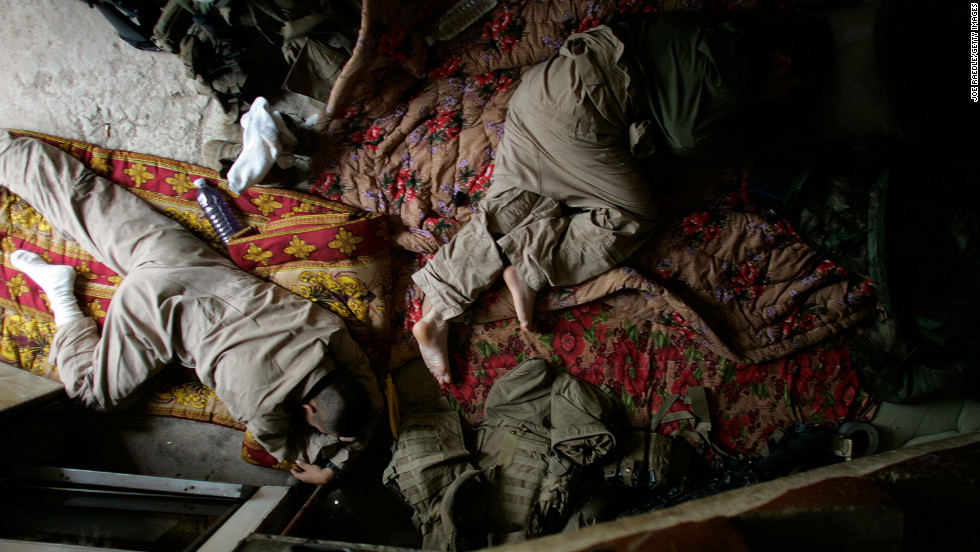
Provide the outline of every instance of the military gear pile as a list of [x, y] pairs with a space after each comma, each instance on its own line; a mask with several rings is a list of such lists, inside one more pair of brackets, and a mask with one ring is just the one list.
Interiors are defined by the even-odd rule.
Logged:
[[478, 425], [469, 451], [465, 446], [459, 415], [451, 411], [405, 415], [401, 423], [392, 459], [384, 475], [385, 484], [399, 492], [415, 511], [414, 519], [423, 536], [423, 548], [435, 550], [464, 550], [523, 540], [561, 530], [571, 515], [579, 481], [587, 467], [598, 467], [612, 456], [620, 439], [623, 420], [621, 407], [611, 395], [565, 372], [554, 372], [543, 359], [527, 360], [496, 382], [487, 397], [484, 420]]
[[147, 50], [160, 50], [179, 56], [189, 77], [195, 82], [201, 92], [218, 100], [226, 114], [235, 121], [246, 111], [254, 98], [271, 91], [259, 89], [271, 82], [280, 82], [283, 89], [326, 103], [340, 70], [353, 53], [361, 22], [361, 0], [153, 0], [105, 1], [85, 0], [101, 11], [130, 45]]
[[[441, 543], [436, 549], [469, 549], [461, 541], [468, 532], [460, 530], [454, 505], [458, 502], [467, 504], [468, 508], [481, 506], [486, 503], [481, 497], [483, 483], [482, 474], [471, 466], [468, 452], [464, 444], [461, 424], [457, 413], [447, 411], [409, 415], [402, 418], [399, 427], [399, 438], [395, 446], [394, 455], [383, 476], [387, 485], [398, 491], [415, 512], [413, 522], [421, 532], [425, 549], [433, 548], [433, 543]], [[458, 515], [474, 514], [477, 520], [483, 517], [462, 507]]]

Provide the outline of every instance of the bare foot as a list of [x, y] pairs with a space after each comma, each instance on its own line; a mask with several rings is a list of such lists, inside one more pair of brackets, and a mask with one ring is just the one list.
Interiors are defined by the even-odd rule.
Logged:
[[413, 326], [412, 332], [418, 342], [422, 358], [430, 372], [440, 384], [452, 384], [451, 374], [449, 370], [448, 345], [449, 323], [441, 320], [428, 320], [424, 318]]
[[517, 273], [513, 265], [508, 265], [503, 272], [503, 277], [507, 286], [512, 294], [518, 319], [522, 330], [527, 331], [533, 331], [533, 309], [536, 296], [536, 291], [526, 285], [522, 279]]

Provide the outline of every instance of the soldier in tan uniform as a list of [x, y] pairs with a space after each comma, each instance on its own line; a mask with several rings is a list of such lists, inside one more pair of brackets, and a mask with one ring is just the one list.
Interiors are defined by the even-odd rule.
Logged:
[[424, 317], [412, 328], [427, 366], [440, 383], [451, 383], [447, 346], [448, 323], [458, 317], [501, 275], [511, 291], [522, 330], [532, 330], [532, 310], [536, 293], [545, 287], [576, 285], [619, 265], [648, 239], [657, 216], [654, 182], [641, 172], [638, 160], [661, 148], [675, 155], [696, 156], [712, 153], [732, 141], [729, 132], [741, 116], [755, 106], [780, 99], [792, 88], [809, 85], [811, 76], [797, 72], [789, 51], [777, 49], [797, 27], [775, 25], [768, 28], [790, 31], [772, 34], [744, 31], [731, 24], [711, 24], [685, 17], [656, 16], [627, 19], [570, 36], [556, 55], [527, 71], [508, 106], [504, 135], [498, 147], [491, 187], [473, 218], [412, 278], [425, 294]]
[[160, 213], [127, 190], [90, 172], [83, 164], [66, 153], [40, 141], [0, 132], [0, 183], [35, 207], [57, 230], [124, 277], [111, 302], [102, 331], [80, 311], [72, 291], [74, 269], [45, 263], [37, 254], [21, 250], [11, 255], [12, 264], [37, 282], [49, 298], [58, 328], [51, 345], [50, 359], [56, 367], [69, 396], [96, 410], [114, 410], [128, 405], [144, 383], [173, 361], [194, 369], [202, 382], [207, 384], [276, 459], [298, 461], [292, 473], [304, 482], [327, 483], [340, 473], [351, 458], [362, 452], [381, 418], [383, 399], [365, 354], [351, 338], [342, 319], [327, 310], [245, 272], [204, 244], [178, 223]]

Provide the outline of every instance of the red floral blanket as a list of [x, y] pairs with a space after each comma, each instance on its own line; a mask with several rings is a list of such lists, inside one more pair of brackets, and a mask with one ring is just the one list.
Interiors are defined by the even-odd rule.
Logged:
[[[645, 425], [667, 395], [698, 385], [707, 386], [717, 441], [731, 452], [754, 453], [776, 427], [800, 420], [859, 418], [868, 414], [873, 404], [861, 390], [841, 338], [868, 319], [875, 306], [874, 292], [865, 278], [834, 265], [804, 245], [786, 221], [772, 218], [747, 202], [742, 185], [747, 175], [737, 168], [708, 173], [699, 168], [674, 167], [657, 181], [674, 185], [662, 194], [667, 206], [663, 227], [649, 245], [621, 268], [574, 287], [548, 290], [538, 301], [539, 333], [522, 333], [515, 322], [508, 293], [501, 286], [487, 292], [471, 314], [470, 323], [453, 326], [451, 348], [456, 383], [443, 391], [471, 423], [480, 420], [485, 397], [494, 380], [526, 357], [544, 357], [591, 382], [612, 387], [628, 406], [634, 425]], [[569, 34], [593, 27], [613, 13], [696, 11], [718, 14], [734, 9], [751, 9], [756, 3], [640, 0], [517, 0], [501, 2], [492, 12], [454, 40], [427, 48], [420, 32], [444, 7], [430, 2], [366, 3], [361, 40], [329, 102], [323, 143], [316, 159], [314, 193], [390, 217], [393, 241], [402, 248], [395, 255], [392, 369], [419, 355], [409, 329], [420, 316], [422, 296], [408, 277], [475, 212], [492, 178], [495, 149], [502, 135], [507, 103], [525, 69], [555, 53]], [[695, 197], [683, 192], [686, 188], [704, 191]]]

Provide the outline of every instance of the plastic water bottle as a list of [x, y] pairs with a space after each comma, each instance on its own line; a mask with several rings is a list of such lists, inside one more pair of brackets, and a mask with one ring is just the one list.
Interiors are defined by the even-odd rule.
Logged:
[[432, 34], [426, 37], [426, 41], [431, 45], [438, 41], [450, 40], [471, 25], [497, 5], [498, 0], [460, 0], [436, 21]]
[[235, 234], [244, 228], [232, 212], [228, 203], [222, 194], [216, 189], [207, 183], [202, 177], [193, 182], [197, 188], [197, 200], [218, 237], [225, 244]]

